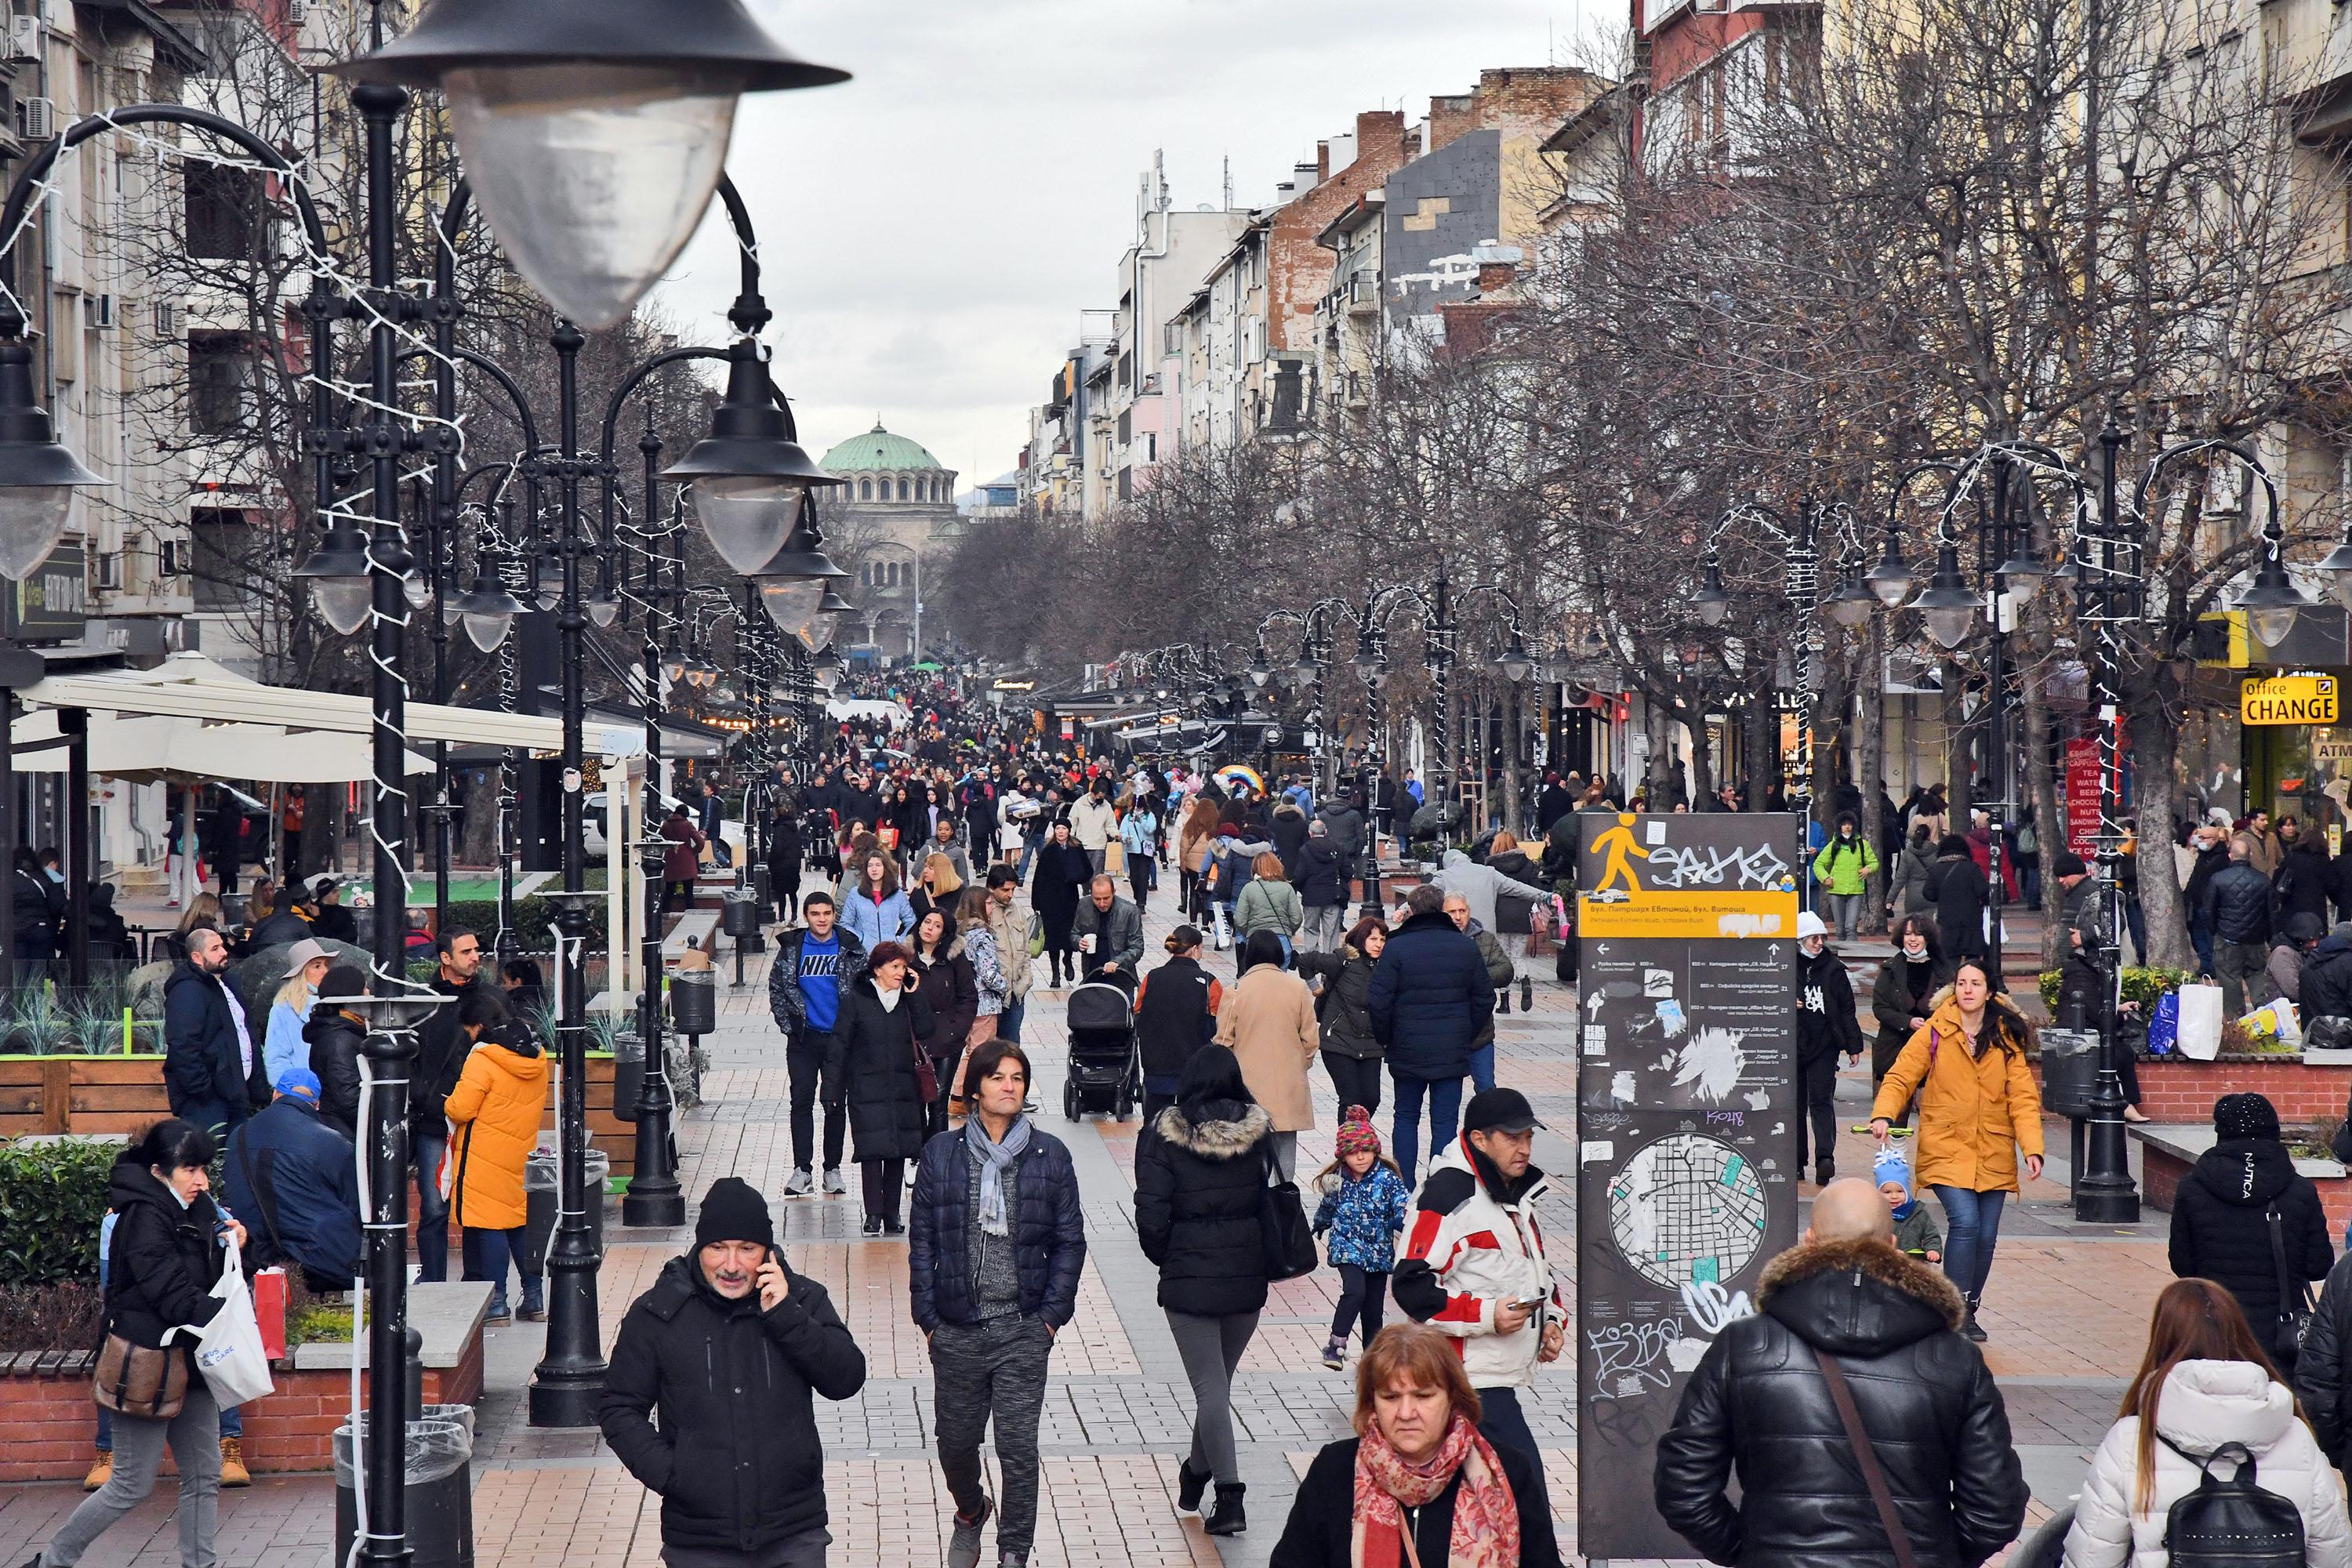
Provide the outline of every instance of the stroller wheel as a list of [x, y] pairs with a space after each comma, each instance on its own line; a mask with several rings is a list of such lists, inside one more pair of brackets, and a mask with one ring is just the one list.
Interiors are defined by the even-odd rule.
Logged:
[[1134, 1100], [1123, 1085], [1118, 1095], [1114, 1108], [1114, 1121], [1124, 1121], [1132, 1114], [1135, 1109]]
[[1072, 1121], [1081, 1121], [1083, 1114], [1083, 1096], [1078, 1085], [1074, 1081], [1066, 1085], [1064, 1106], [1066, 1118]]

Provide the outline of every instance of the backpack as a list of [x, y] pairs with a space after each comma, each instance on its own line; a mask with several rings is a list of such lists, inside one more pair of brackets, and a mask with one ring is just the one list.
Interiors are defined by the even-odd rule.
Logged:
[[[2245, 1445], [2230, 1441], [2202, 1458], [2181, 1449], [2159, 1434], [2158, 1439], [2200, 1468], [2199, 1487], [2174, 1502], [2168, 1510], [2163, 1543], [2175, 1568], [2297, 1568], [2305, 1562], [2305, 1537], [2299, 1510], [2294, 1500], [2258, 1486], [2256, 1462]], [[2217, 1479], [2210, 1468], [2215, 1460], [2234, 1454], [2238, 1462], [2234, 1475], [2227, 1480]]]

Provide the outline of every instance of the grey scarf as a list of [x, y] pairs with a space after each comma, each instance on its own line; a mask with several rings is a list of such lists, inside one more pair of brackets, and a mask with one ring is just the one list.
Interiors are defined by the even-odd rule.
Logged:
[[1029, 1118], [1018, 1115], [1001, 1143], [991, 1139], [981, 1118], [975, 1114], [965, 1122], [968, 1149], [982, 1162], [979, 1223], [984, 1233], [1002, 1237], [1010, 1235], [1009, 1218], [1005, 1208], [1003, 1178], [1028, 1144], [1031, 1130]]

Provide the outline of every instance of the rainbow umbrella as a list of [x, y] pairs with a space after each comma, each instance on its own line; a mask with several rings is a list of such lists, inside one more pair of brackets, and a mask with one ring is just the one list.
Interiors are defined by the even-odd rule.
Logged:
[[1265, 785], [1260, 774], [1251, 767], [1239, 763], [1229, 763], [1216, 771], [1213, 776], [1221, 783], [1228, 786], [1245, 785], [1256, 794], [1265, 794]]

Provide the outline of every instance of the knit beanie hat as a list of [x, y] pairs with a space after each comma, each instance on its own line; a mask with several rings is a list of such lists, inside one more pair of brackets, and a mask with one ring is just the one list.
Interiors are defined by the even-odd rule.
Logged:
[[755, 1241], [772, 1249], [774, 1235], [768, 1202], [759, 1192], [740, 1178], [730, 1176], [716, 1181], [708, 1191], [699, 1208], [695, 1233], [696, 1248], [723, 1241]]
[[1342, 1158], [1360, 1152], [1367, 1152], [1377, 1157], [1381, 1153], [1382, 1146], [1379, 1134], [1372, 1125], [1370, 1111], [1361, 1106], [1349, 1106], [1335, 1136], [1336, 1153]]
[[1902, 1150], [1890, 1146], [1878, 1151], [1874, 1158], [1873, 1177], [1874, 1184], [1883, 1185], [1890, 1182], [1900, 1184], [1907, 1194], [1913, 1190], [1912, 1173], [1908, 1161]]
[[2215, 1103], [2213, 1120], [2218, 1137], [2224, 1141], [2252, 1138], [2278, 1140], [2281, 1128], [2277, 1111], [2272, 1102], [2263, 1094], [2249, 1091], [2222, 1095]]

